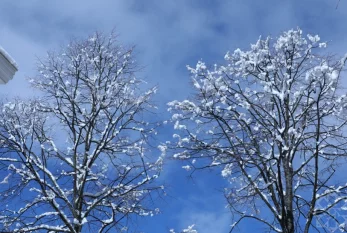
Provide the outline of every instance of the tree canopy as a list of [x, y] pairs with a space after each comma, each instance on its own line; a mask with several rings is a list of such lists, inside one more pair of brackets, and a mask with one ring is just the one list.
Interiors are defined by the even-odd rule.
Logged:
[[1, 174], [5, 177], [0, 188], [0, 195], [2, 203], [9, 200], [8, 205], [0, 204], [0, 231], [23, 232], [118, 232], [127, 228], [127, 219], [133, 215], [147, 216], [155, 213], [149, 197], [163, 188], [153, 182], [159, 175], [162, 164], [162, 158], [152, 156], [147, 144], [149, 137], [156, 132], [152, 124], [146, 120], [146, 114], [154, 107], [150, 101], [157, 88], [145, 90], [142, 86], [143, 81], [136, 77], [137, 66], [133, 59], [133, 48], [127, 49], [119, 45], [114, 34], [108, 36], [97, 33], [85, 40], [74, 41], [60, 53], [49, 53], [46, 59], [40, 61], [38, 66], [39, 74], [30, 80], [35, 91], [40, 91], [42, 98], [30, 100], [16, 99], [2, 105], [0, 115], [0, 155]]
[[277, 38], [261, 38], [246, 51], [239, 49], [225, 55], [226, 64], [209, 67], [200, 60], [195, 67], [187, 67], [191, 73], [195, 97], [184, 101], [173, 101], [168, 104], [176, 132], [173, 136], [176, 140], [167, 144], [168, 148], [174, 149], [174, 158], [190, 162], [182, 168], [193, 170], [215, 167], [221, 168], [221, 175], [229, 181], [230, 185], [225, 188], [225, 195], [234, 218], [233, 230], [243, 219], [254, 220], [262, 223], [272, 232], [307, 232], [311, 229], [331, 230], [325, 226], [314, 224], [313, 219], [332, 221], [342, 230], [346, 230], [345, 225], [329, 211], [343, 203], [347, 198], [347, 184], [339, 180], [339, 168], [346, 164], [345, 158], [347, 150], [347, 120], [346, 113], [347, 99], [345, 94], [341, 89], [341, 73], [346, 61], [346, 57], [338, 59], [323, 52], [327, 44], [320, 41], [319, 36], [303, 35], [301, 29], [286, 31]]

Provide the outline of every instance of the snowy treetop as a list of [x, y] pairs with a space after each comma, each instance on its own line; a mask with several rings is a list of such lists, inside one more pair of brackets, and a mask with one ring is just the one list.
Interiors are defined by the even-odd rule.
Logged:
[[[231, 183], [226, 192], [231, 209], [241, 217], [236, 223], [246, 218], [254, 218], [259, 211], [265, 211], [270, 218], [256, 218], [274, 232], [283, 232], [282, 229], [293, 227], [294, 222], [283, 222], [303, 215], [310, 220], [307, 225], [309, 229], [313, 217], [317, 213], [314, 205], [321, 199], [333, 194], [338, 194], [333, 205], [347, 199], [347, 184], [335, 185], [330, 179], [336, 170], [335, 165], [347, 152], [347, 120], [346, 115], [347, 99], [341, 88], [340, 77], [346, 62], [346, 56], [341, 59], [320, 54], [328, 45], [320, 40], [320, 36], [304, 35], [300, 29], [285, 31], [277, 38], [261, 38], [247, 50], [238, 49], [225, 55], [225, 65], [208, 66], [201, 60], [194, 67], [188, 66], [195, 91], [195, 98], [181, 101], [176, 100], [167, 104], [172, 115], [173, 126], [176, 131], [171, 142], [166, 143], [168, 148], [175, 148], [174, 158], [189, 161], [183, 168], [189, 171], [209, 167], [220, 167], [222, 176]], [[301, 198], [310, 192], [311, 199]], [[329, 205], [323, 212], [328, 214]]]

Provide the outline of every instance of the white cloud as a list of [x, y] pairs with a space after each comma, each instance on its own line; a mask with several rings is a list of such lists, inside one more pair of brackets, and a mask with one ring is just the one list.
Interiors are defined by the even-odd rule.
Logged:
[[[155, 0], [141, 1], [137, 0], [119, 1], [107, 0], [100, 2], [81, 0], [42, 1], [36, 0], [16, 2], [9, 0], [1, 1], [0, 16], [0, 43], [18, 63], [19, 70], [14, 79], [5, 86], [0, 86], [0, 95], [15, 96], [28, 96], [32, 94], [24, 78], [35, 75], [36, 70], [35, 66], [36, 56], [43, 58], [46, 51], [58, 48], [72, 38], [83, 38], [97, 30], [108, 32], [115, 27], [120, 35], [119, 39], [123, 44], [137, 45], [136, 51], [139, 63], [146, 68], [139, 75], [147, 78], [151, 85], [159, 84], [158, 103], [164, 105], [166, 101], [185, 98], [190, 91], [189, 82], [189, 74], [186, 70], [185, 65], [193, 65], [201, 58], [208, 64], [213, 64], [222, 60], [226, 51], [238, 48], [248, 48], [250, 43], [254, 43], [260, 34], [266, 36], [270, 34], [275, 37], [282, 31], [299, 26], [307, 33], [315, 34], [320, 33], [322, 40], [332, 41], [334, 51], [340, 52], [341, 48], [346, 48], [344, 39], [347, 35], [344, 24], [347, 20], [346, 1], [340, 1], [339, 9], [335, 10], [336, 1], [324, 0], [306, 0], [280, 1], [276, 0], [258, 1], [250, 0], [188, 1], [184, 0], [170, 1]], [[180, 229], [195, 223], [200, 233], [221, 233], [228, 232], [231, 223], [230, 214], [223, 206], [213, 209], [201, 199], [198, 206], [186, 205], [177, 217]], [[220, 194], [215, 196], [219, 201], [212, 199], [204, 200], [213, 204], [222, 201], [224, 195]], [[205, 197], [210, 195], [192, 192], [188, 195]], [[166, 170], [164, 173], [177, 177]], [[178, 191], [185, 197], [184, 191]], [[165, 168], [170, 170], [169, 165]]]

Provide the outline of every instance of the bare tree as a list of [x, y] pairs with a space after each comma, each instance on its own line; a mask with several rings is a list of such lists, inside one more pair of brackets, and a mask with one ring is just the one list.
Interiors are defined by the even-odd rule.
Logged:
[[161, 169], [162, 159], [151, 156], [148, 146], [148, 140], [155, 131], [150, 123], [146, 121], [146, 114], [154, 107], [150, 102], [150, 98], [155, 93], [156, 88], [145, 90], [142, 86], [143, 82], [135, 77], [137, 68], [132, 57], [133, 49], [126, 49], [118, 45], [114, 35], [108, 36], [97, 33], [85, 41], [73, 41], [61, 54], [49, 53], [47, 58], [39, 64], [39, 75], [30, 80], [34, 89], [40, 91], [42, 98], [34, 100], [16, 100], [3, 104], [0, 114], [0, 155], [1, 174], [5, 177], [0, 184], [1, 197], [0, 214], [0, 230], [15, 232], [119, 232], [126, 229], [128, 217], [134, 215], [145, 216], [154, 214], [155, 210], [150, 209], [151, 195], [160, 191], [162, 187], [154, 183]]
[[345, 232], [344, 219], [338, 218], [335, 211], [342, 213], [341, 205], [347, 200], [347, 184], [339, 181], [339, 168], [344, 165], [347, 152], [347, 120], [346, 113], [347, 99], [339, 87], [340, 75], [347, 58], [337, 60], [330, 56], [319, 55], [319, 51], [326, 47], [326, 43], [320, 43], [318, 36], [303, 36], [301, 29], [286, 31], [275, 40], [270, 38], [260, 39], [247, 51], [236, 50], [225, 55], [226, 65], [209, 68], [201, 61], [195, 68], [188, 67], [192, 75], [192, 79], [196, 94], [193, 100], [175, 101], [169, 102], [170, 110], [173, 114], [172, 118], [178, 131], [173, 142], [169, 143], [166, 147], [177, 149], [174, 158], [189, 161], [183, 168], [194, 171], [198, 169], [220, 167], [222, 176], [231, 182], [225, 193], [235, 220], [231, 231], [244, 219], [256, 220], [264, 224], [269, 231], [286, 233], [315, 231], [322, 232], [331, 232], [332, 228], [325, 225], [328, 221], [341, 230]]

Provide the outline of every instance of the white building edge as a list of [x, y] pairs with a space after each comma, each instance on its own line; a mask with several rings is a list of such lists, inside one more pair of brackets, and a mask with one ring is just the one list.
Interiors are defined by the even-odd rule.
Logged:
[[16, 63], [12, 57], [0, 46], [0, 84], [6, 84], [7, 82], [13, 78], [14, 74], [18, 71], [18, 67]]

